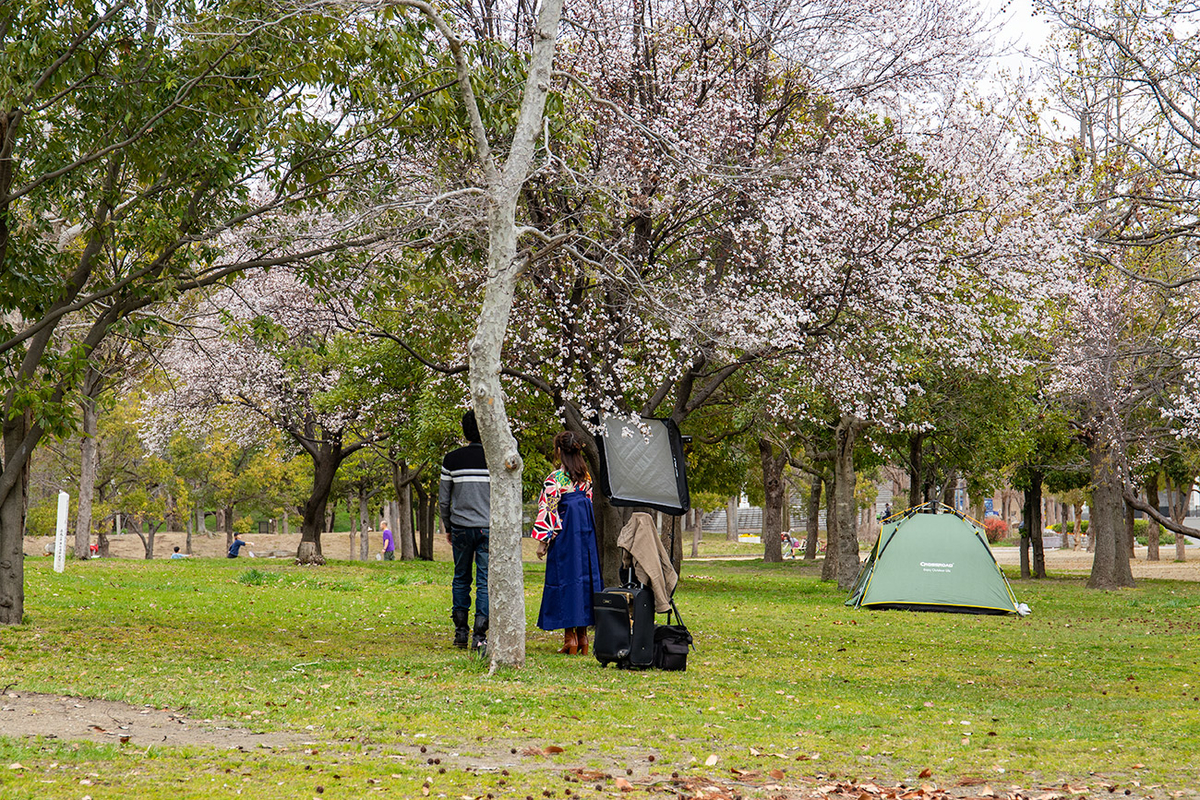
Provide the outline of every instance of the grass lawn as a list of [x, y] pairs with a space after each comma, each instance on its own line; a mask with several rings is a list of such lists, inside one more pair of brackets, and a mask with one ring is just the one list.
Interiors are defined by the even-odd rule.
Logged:
[[1086, 590], [1083, 577], [1013, 582], [1018, 598], [1034, 609], [1029, 619], [851, 610], [835, 586], [819, 582], [819, 563], [689, 562], [676, 597], [697, 642], [686, 673], [604, 671], [594, 659], [557, 655], [558, 637], [535, 629], [543, 567], [527, 563], [528, 665], [521, 671], [488, 677], [485, 663], [449, 646], [449, 563], [336, 563], [324, 568], [302, 568], [275, 561], [215, 559], [69, 562], [63, 575], [53, 573], [49, 559], [26, 559], [28, 625], [0, 630], [0, 685], [15, 693], [44, 692], [173, 709], [191, 718], [290, 737], [286, 745], [267, 748], [176, 747], [21, 737], [0, 726], [0, 798], [184, 798], [533, 797], [615, 797], [620, 779], [673, 796], [698, 796], [688, 788], [710, 780], [743, 797], [790, 797], [832, 779], [960, 788], [959, 794], [994, 789], [1165, 797], [1200, 797], [1200, 585], [1146, 580], [1133, 590], [1107, 594]]

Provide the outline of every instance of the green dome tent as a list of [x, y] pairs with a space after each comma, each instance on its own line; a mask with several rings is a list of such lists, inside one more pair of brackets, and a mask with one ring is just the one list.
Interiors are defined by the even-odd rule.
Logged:
[[934, 506], [928, 503], [903, 512], [885, 521], [880, 535], [861, 571], [846, 605], [873, 608], [988, 614], [1021, 613], [1010, 586], [993, 556], [982, 529], [965, 517], [944, 505], [945, 513], [929, 513]]

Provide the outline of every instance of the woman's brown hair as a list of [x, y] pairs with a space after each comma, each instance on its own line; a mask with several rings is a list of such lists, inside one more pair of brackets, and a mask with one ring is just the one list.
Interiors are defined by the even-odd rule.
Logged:
[[580, 437], [572, 431], [567, 430], [557, 434], [554, 439], [554, 447], [561, 460], [563, 468], [567, 473], [572, 482], [579, 484], [590, 481], [590, 474], [583, 454], [584, 444]]

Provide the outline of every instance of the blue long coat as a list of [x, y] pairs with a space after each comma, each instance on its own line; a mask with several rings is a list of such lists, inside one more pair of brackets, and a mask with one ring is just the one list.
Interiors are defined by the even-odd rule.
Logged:
[[594, 625], [592, 593], [603, 589], [600, 573], [592, 502], [583, 491], [564, 493], [559, 499], [558, 510], [562, 523], [561, 530], [551, 543], [547, 555], [545, 582], [537, 626], [548, 631], [564, 628]]

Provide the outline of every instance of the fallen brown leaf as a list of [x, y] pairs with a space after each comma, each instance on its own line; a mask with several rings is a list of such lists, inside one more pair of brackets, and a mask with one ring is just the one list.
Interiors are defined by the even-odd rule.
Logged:
[[624, 778], [618, 776], [615, 781], [615, 785], [619, 790], [624, 792], [633, 791], [634, 789], [632, 784]]
[[609, 774], [597, 771], [578, 768], [567, 771], [584, 781], [591, 781], [606, 780], [611, 777]]
[[774, 769], [769, 772], [770, 777], [775, 780], [780, 781], [784, 779], [785, 774], [782, 770], [778, 769]]
[[564, 748], [554, 745], [549, 745], [544, 748], [544, 753], [549, 754], [560, 754], [564, 752]]
[[918, 777], [921, 779], [925, 779], [931, 777], [933, 771], [929, 768], [925, 768], [920, 772]]

